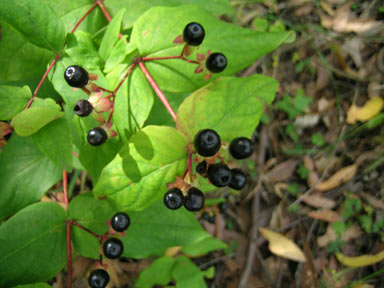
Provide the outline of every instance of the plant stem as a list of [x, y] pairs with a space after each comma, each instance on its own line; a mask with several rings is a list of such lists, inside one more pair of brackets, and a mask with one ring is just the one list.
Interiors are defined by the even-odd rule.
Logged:
[[80, 19], [76, 24], [72, 30], [71, 33], [74, 33], [78, 27], [82, 22], [95, 8], [98, 4], [96, 1], [91, 7]]
[[177, 121], [177, 117], [166, 97], [161, 90], [146, 68], [143, 62], [140, 62], [138, 63], [145, 76], [152, 87], [164, 105], [167, 110], [170, 114], [175, 122]]
[[100, 239], [101, 237], [100, 235], [85, 227], [74, 220], [71, 220], [70, 222], [71, 224], [76, 226], [92, 235], [97, 238]]
[[68, 197], [68, 180], [67, 173], [64, 169], [63, 172], [63, 184], [64, 198], [66, 210], [68, 207], [69, 202]]
[[25, 109], [29, 109], [32, 104], [37, 94], [49, 73], [60, 57], [59, 53], [51, 63], [48, 68], [45, 72], [43, 76], [33, 94], [31, 99], [29, 101]]
[[197, 64], [201, 64], [197, 61], [191, 60], [186, 58], [182, 55], [177, 55], [179, 56], [173, 56], [155, 57], [144, 57], [140, 59], [143, 61], [148, 61], [159, 60], [176, 59], [180, 59], [189, 63]]
[[112, 18], [108, 11], [105, 7], [103, 3], [103, 0], [97, 0], [95, 3], [99, 6], [108, 22], [111, 22]]

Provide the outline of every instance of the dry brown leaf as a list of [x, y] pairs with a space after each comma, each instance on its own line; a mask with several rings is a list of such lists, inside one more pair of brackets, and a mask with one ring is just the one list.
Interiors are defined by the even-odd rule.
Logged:
[[382, 200], [378, 199], [375, 197], [367, 193], [361, 192], [360, 195], [364, 197], [372, 207], [377, 208], [383, 210], [384, 210], [384, 202]]
[[328, 179], [319, 183], [315, 188], [319, 191], [327, 191], [333, 189], [350, 180], [354, 177], [357, 171], [357, 166], [358, 165], [354, 164], [343, 168], [338, 171]]
[[[335, 241], [337, 238], [336, 232], [332, 229], [331, 225], [328, 225], [327, 229], [326, 234], [322, 235], [323, 236], [318, 237], [317, 242], [320, 247], [324, 247], [328, 245], [330, 241]], [[363, 233], [363, 231], [356, 225], [352, 226], [342, 233], [341, 238], [342, 240], [346, 242], [353, 239], [360, 237]]]
[[313, 193], [315, 194], [312, 194], [303, 198], [303, 202], [313, 207], [317, 208], [332, 209], [334, 206], [335, 208], [336, 203], [332, 200], [322, 196], [319, 194]]
[[309, 212], [308, 215], [309, 217], [331, 223], [342, 220], [341, 219], [340, 216], [334, 211], [327, 209], [321, 209], [323, 210], [313, 211]]
[[287, 180], [289, 180], [293, 175], [296, 169], [296, 167], [298, 163], [296, 160], [292, 159], [286, 161], [279, 164], [271, 170], [267, 172], [264, 176], [264, 180], [268, 182], [281, 182]]
[[295, 261], [302, 262], [306, 262], [306, 258], [303, 252], [293, 241], [279, 233], [273, 231], [262, 227], [260, 227], [259, 230], [262, 235], [269, 241], [269, 248], [272, 253], [278, 256], [289, 259]]
[[367, 101], [364, 106], [360, 107], [357, 107], [357, 106], [353, 104], [349, 109], [347, 113], [347, 120], [346, 120], [348, 124], [353, 124], [357, 122], [355, 121], [360, 121], [365, 122], [369, 120], [378, 114], [379, 114], [384, 105], [384, 101], [381, 97], [377, 96]]

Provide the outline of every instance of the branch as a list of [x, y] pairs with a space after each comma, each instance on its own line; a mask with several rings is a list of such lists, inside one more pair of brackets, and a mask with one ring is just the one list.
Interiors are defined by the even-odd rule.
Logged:
[[161, 90], [146, 68], [143, 62], [139, 61], [141, 62], [138, 63], [145, 76], [157, 95], [160, 99], [164, 105], [167, 110], [170, 114], [175, 122], [177, 122], [177, 116], [173, 109], [172, 108], [166, 97]]
[[186, 58], [182, 55], [177, 55], [179, 56], [173, 56], [155, 57], [144, 57], [140, 59], [143, 61], [148, 61], [159, 60], [176, 59], [180, 59], [189, 63], [197, 64], [201, 64], [197, 61], [191, 60]]
[[76, 24], [72, 30], [71, 33], [73, 34], [76, 30], [78, 27], [82, 22], [95, 8], [98, 4], [96, 1], [91, 7], [80, 19]]

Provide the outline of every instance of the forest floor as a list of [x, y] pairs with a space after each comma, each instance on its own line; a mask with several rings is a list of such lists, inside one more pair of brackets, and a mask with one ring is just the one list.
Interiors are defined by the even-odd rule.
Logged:
[[[240, 193], [235, 194], [225, 190], [210, 194], [212, 198], [225, 195], [227, 205], [213, 206], [198, 216], [205, 229], [230, 245], [227, 251], [215, 252], [193, 261], [203, 269], [215, 266], [215, 278], [208, 281], [209, 287], [277, 287], [384, 287], [384, 246], [384, 112], [380, 112], [383, 106], [384, 76], [384, 3], [379, 1], [362, 1], [328, 0], [324, 1], [289, 0], [249, 4], [256, 1], [232, 1], [237, 12], [235, 18], [223, 20], [261, 31], [295, 30], [296, 39], [259, 60], [238, 76], [243, 77], [258, 73], [273, 77], [281, 83], [274, 102], [266, 111], [254, 136], [256, 151], [249, 161], [233, 162], [232, 166], [241, 165], [252, 178], [251, 184]], [[116, 275], [111, 275], [112, 280], [119, 278], [120, 287], [131, 287], [132, 279], [118, 276], [123, 271], [134, 277], [149, 264], [149, 260], [136, 261], [124, 259], [115, 266]], [[74, 264], [74, 287], [84, 287], [84, 271], [90, 264], [89, 260], [79, 257]], [[345, 258], [371, 254], [363, 258]]]

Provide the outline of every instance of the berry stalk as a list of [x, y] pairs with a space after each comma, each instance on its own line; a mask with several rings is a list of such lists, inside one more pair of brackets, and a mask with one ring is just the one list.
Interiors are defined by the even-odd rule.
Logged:
[[146, 68], [143, 62], [140, 62], [138, 63], [145, 76], [157, 95], [159, 95], [158, 96], [165, 107], [172, 117], [175, 122], [177, 122], [177, 116], [173, 109], [172, 108], [166, 97], [161, 90], [149, 72]]
[[112, 18], [105, 6], [104, 7], [103, 0], [97, 0], [95, 3], [99, 6], [108, 22], [111, 22]]
[[74, 220], [72, 220], [68, 222], [70, 222], [70, 224], [71, 224], [78, 227], [83, 230], [87, 232], [95, 237], [99, 239], [102, 238], [100, 235], [85, 227]]

